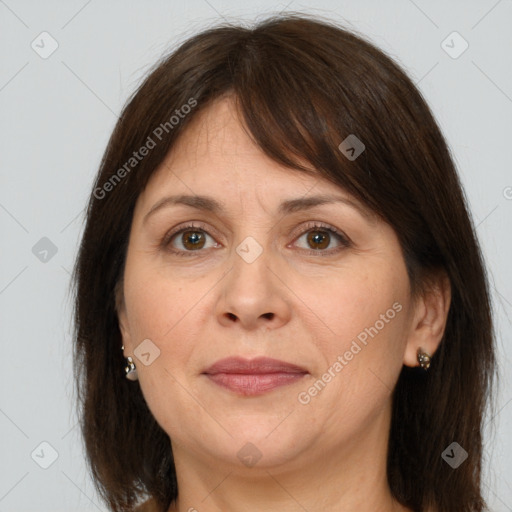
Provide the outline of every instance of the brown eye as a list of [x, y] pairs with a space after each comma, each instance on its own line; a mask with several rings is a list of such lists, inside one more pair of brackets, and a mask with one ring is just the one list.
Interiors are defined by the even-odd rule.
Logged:
[[330, 242], [330, 235], [325, 231], [316, 230], [312, 230], [308, 232], [307, 241], [310, 245], [312, 249], [318, 250], [319, 249], [323, 249], [327, 248]]
[[[304, 237], [306, 237], [306, 249], [312, 252], [331, 254], [350, 246], [348, 239], [335, 229], [330, 227], [313, 225], [297, 239], [300, 240]], [[338, 244], [331, 248], [328, 247], [334, 242]]]
[[202, 249], [204, 245], [205, 241], [205, 236], [201, 231], [195, 230], [189, 230], [182, 232], [180, 240], [185, 248], [189, 250], [193, 250]]
[[[210, 235], [200, 226], [188, 225], [179, 230], [167, 235], [162, 242], [163, 247], [170, 252], [179, 255], [192, 255], [196, 252], [202, 252], [202, 250], [211, 247], [217, 247], [218, 245]], [[207, 245], [207, 237], [212, 240], [209, 247]]]

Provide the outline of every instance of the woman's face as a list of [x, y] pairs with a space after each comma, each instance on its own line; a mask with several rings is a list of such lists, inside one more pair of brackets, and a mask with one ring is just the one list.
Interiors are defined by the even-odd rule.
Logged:
[[[365, 209], [344, 191], [322, 178], [286, 169], [264, 155], [251, 141], [238, 122], [231, 101], [225, 98], [212, 106], [192, 123], [137, 201], [132, 224], [124, 278], [124, 303], [119, 312], [126, 356], [135, 355], [141, 389], [153, 415], [172, 440], [173, 448], [205, 461], [269, 468], [281, 464], [298, 467], [306, 461], [354, 453], [362, 447], [382, 446], [388, 432], [391, 394], [403, 364], [413, 312], [407, 273], [396, 234], [390, 226], [365, 213]], [[245, 370], [232, 362], [214, 371], [214, 362], [233, 357], [249, 360], [264, 357], [279, 360], [293, 366], [262, 363]], [[314, 199], [320, 196], [334, 198], [322, 203]], [[182, 195], [182, 201], [162, 200]]]

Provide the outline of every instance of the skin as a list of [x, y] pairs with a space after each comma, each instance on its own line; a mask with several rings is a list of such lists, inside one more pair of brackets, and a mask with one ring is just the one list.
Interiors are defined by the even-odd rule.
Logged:
[[[277, 209], [282, 200], [328, 193], [359, 203], [345, 191], [322, 178], [287, 169], [268, 158], [248, 137], [237, 117], [234, 104], [228, 96], [216, 102], [193, 120], [137, 201], [131, 229], [123, 286], [117, 303], [125, 355], [134, 357], [143, 394], [156, 420], [172, 440], [180, 495], [169, 511], [321, 511], [364, 512], [409, 510], [392, 499], [386, 476], [386, 461], [391, 412], [391, 394], [403, 365], [417, 366], [416, 353], [418, 347], [433, 355], [443, 335], [451, 293], [446, 278], [436, 279], [430, 293], [413, 300], [398, 237], [389, 225], [345, 203], [326, 204], [279, 216]], [[302, 379], [259, 396], [241, 396], [215, 384], [201, 372], [217, 360], [233, 355], [251, 358], [264, 355], [302, 366], [309, 372]], [[306, 392], [351, 346], [354, 339], [398, 303], [402, 309], [361, 348], [307, 404], [299, 403], [298, 394]], [[178, 194], [207, 195], [223, 203], [226, 211], [216, 214], [180, 204], [165, 207], [142, 219], [162, 197]], [[263, 252], [250, 264], [235, 251], [248, 236], [256, 240]], [[309, 238], [323, 229], [310, 227], [311, 220], [337, 229], [352, 241], [347, 247], [333, 234], [327, 234], [324, 242]], [[250, 442], [262, 457], [251, 467], [244, 465], [236, 454]], [[145, 366], [133, 353], [144, 339], [150, 339], [151, 364]], [[174, 236], [166, 249], [160, 242], [174, 228], [181, 229], [191, 220], [202, 227]], [[204, 235], [199, 250], [189, 239], [195, 232]], [[173, 254], [170, 249], [187, 252], [188, 256]]]

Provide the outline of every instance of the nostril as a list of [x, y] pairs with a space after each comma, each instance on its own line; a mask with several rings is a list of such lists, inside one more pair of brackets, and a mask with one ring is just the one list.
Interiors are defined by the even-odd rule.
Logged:
[[267, 314], [263, 314], [262, 316], [270, 320], [273, 319], [274, 315], [274, 313], [265, 313]]

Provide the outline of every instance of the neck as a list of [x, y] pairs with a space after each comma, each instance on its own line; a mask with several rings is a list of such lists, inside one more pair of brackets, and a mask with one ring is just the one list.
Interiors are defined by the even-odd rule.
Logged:
[[387, 448], [387, 434], [383, 440], [383, 432], [389, 433], [390, 407], [385, 407], [380, 415], [370, 422], [370, 426], [337, 446], [323, 446], [321, 440], [306, 453], [292, 461], [279, 465], [247, 468], [199, 455], [173, 444], [179, 492], [178, 498], [168, 512], [222, 512], [243, 510], [247, 512], [266, 510], [284, 512], [302, 510], [313, 512], [332, 510], [340, 512], [404, 512], [411, 511], [394, 500], [390, 492], [386, 474]]

